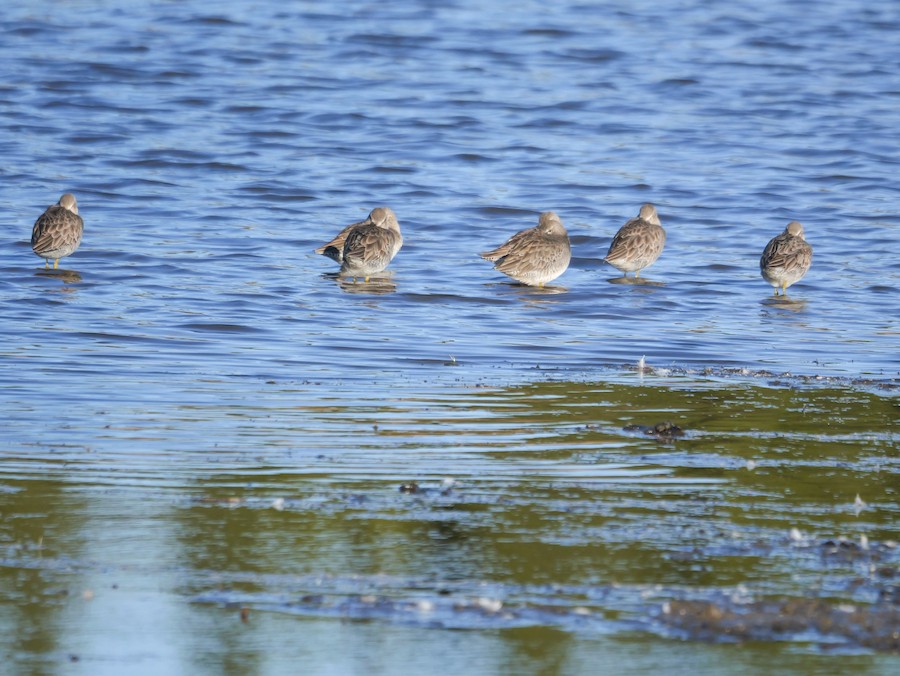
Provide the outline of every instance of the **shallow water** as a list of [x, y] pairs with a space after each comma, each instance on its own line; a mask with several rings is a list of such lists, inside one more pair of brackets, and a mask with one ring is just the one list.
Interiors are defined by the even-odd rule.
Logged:
[[[458, 673], [543, 669], [577, 673], [588, 663], [626, 659], [637, 670], [665, 662], [685, 637], [713, 641], [684, 659], [739, 673], [794, 659], [812, 670], [840, 659], [844, 669], [888, 670], [897, 644], [888, 630], [898, 615], [896, 399], [851, 388], [785, 388], [736, 382], [630, 374], [619, 383], [548, 381], [499, 388], [398, 386], [392, 392], [340, 397], [315, 384], [259, 383], [253, 402], [231, 401], [236, 385], [222, 382], [198, 387], [191, 403], [165, 402], [72, 418], [43, 441], [27, 431], [34, 422], [18, 414], [10, 438], [30, 440], [9, 446], [3, 461], [4, 633], [14, 641], [16, 661], [24, 667], [78, 660], [86, 670], [173, 670], [202, 664], [214, 671], [282, 671], [301, 658], [317, 673], [428, 671], [443, 663]], [[760, 599], [821, 599], [830, 612], [871, 612], [876, 628], [788, 631], [784, 619], [763, 621], [753, 646], [715, 646], [734, 639], [733, 630], [685, 627], [666, 610], [683, 601], [741, 608]], [[679, 436], [659, 438], [628, 427], [670, 415], [684, 430]], [[447, 628], [474, 632], [471, 642], [443, 634]], [[378, 656], [386, 640], [400, 644], [394, 657]], [[381, 628], [339, 622], [348, 619], [372, 621]], [[419, 650], [433, 658], [428, 669]]]
[[[895, 130], [900, 126], [900, 14], [892, 4], [862, 7], [850, 2], [739, 3], [713, 10], [702, 3], [489, 3], [462, 1], [431, 6], [309, 3], [262, 7], [239, 3], [33, 3], [5, 9], [0, 35], [0, 118], [6, 246], [0, 247], [0, 405], [6, 421], [0, 434], [0, 645], [21, 670], [285, 672], [301, 658], [312, 672], [584, 673], [589, 666], [748, 673], [775, 668], [841, 668], [888, 672], [897, 668], [897, 644], [860, 629], [788, 631], [761, 617], [759, 634], [696, 629], [680, 602], [712, 604], [721, 617], [769, 599], [812, 599], [865, 610], [882, 623], [897, 609], [897, 441], [900, 314]], [[573, 264], [551, 289], [515, 286], [477, 257], [550, 209], [559, 212], [573, 239]], [[362, 285], [334, 278], [334, 264], [311, 250], [381, 203], [397, 211], [406, 241], [386, 277]], [[626, 283], [600, 261], [615, 230], [647, 200], [656, 204], [668, 233], [666, 250], [641, 283]], [[33, 219], [64, 191], [75, 192], [87, 227], [82, 248], [47, 272], [27, 244]], [[779, 300], [758, 275], [758, 255], [791, 218], [802, 221], [815, 252], [812, 271]], [[684, 435], [661, 439], [624, 427], [671, 420]]]

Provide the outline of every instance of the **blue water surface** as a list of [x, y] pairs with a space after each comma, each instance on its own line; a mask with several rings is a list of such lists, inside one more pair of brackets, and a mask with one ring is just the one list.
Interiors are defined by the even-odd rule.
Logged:
[[[900, 373], [900, 145], [900, 4], [838, 0], [536, 2], [531, 0], [379, 2], [28, 1], [5, 3], [0, 28], [0, 408], [6, 420], [0, 439], [10, 453], [168, 453], [258, 442], [278, 446], [330, 404], [342, 410], [426, 393], [432, 403], [456, 388], [556, 379], [599, 380], [632, 377], [639, 359], [661, 374], [772, 373], [894, 384]], [[547, 209], [559, 213], [570, 234], [574, 254], [569, 270], [547, 290], [518, 286], [476, 255], [529, 226]], [[380, 204], [395, 209], [406, 240], [384, 279], [354, 284], [335, 278], [335, 264], [312, 250]], [[624, 283], [602, 259], [615, 231], [646, 202], [656, 204], [669, 239], [643, 284]], [[29, 249], [30, 228], [40, 213], [68, 190], [76, 194], [86, 227], [82, 247], [52, 272]], [[757, 270], [760, 252], [792, 219], [802, 222], [814, 253], [811, 271], [777, 300]], [[292, 411], [290, 426], [256, 426], [255, 414]]]

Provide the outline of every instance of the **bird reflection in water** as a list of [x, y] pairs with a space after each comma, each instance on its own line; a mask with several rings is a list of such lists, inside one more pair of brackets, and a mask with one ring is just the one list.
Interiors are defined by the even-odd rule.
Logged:
[[356, 280], [352, 278], [342, 276], [338, 275], [329, 275], [344, 292], [353, 294], [372, 295], [383, 295], [395, 293], [397, 289], [396, 283], [390, 276], [374, 277], [370, 277], [368, 281]]
[[569, 288], [558, 285], [552, 285], [540, 287], [536, 286], [529, 286], [522, 284], [501, 282], [488, 284], [486, 286], [495, 288], [498, 292], [495, 297], [514, 298], [526, 305], [538, 307], [547, 307], [556, 306], [565, 294], [569, 293]]
[[803, 299], [794, 299], [785, 295], [774, 295], [766, 298], [761, 301], [764, 311], [770, 309], [783, 312], [794, 312], [798, 313], [806, 310], [807, 301]]
[[77, 289], [76, 284], [82, 283], [82, 276], [79, 271], [49, 268], [42, 268], [34, 272], [37, 277], [43, 277], [60, 280], [64, 286], [47, 289], [54, 293], [74, 293]]
[[607, 281], [612, 284], [617, 284], [644, 287], [661, 287], [665, 286], [665, 282], [656, 281], [640, 277], [626, 277], [621, 277], [609, 278]]

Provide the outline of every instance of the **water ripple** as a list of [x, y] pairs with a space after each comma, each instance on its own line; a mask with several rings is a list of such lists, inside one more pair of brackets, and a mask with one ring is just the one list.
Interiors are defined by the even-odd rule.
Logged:
[[[4, 410], [2, 500], [8, 607], [53, 593], [27, 574], [129, 574], [136, 541], [169, 532], [154, 579], [187, 571], [192, 597], [207, 604], [245, 604], [313, 617], [409, 618], [416, 595], [382, 589], [371, 576], [354, 591], [330, 582], [335, 603], [286, 599], [248, 567], [286, 575], [306, 563], [349, 571], [394, 565], [473, 583], [460, 594], [460, 622], [437, 591], [427, 598], [448, 626], [503, 629], [500, 640], [539, 624], [579, 633], [590, 605], [589, 632], [623, 632], [619, 612], [663, 636], [684, 630], [661, 607], [685, 599], [718, 605], [717, 586], [739, 597], [746, 583], [759, 598], [815, 592], [866, 604], [891, 593], [873, 572], [891, 558], [858, 538], [888, 542], [895, 495], [896, 388], [900, 374], [900, 229], [896, 223], [899, 19], [891, 3], [748, 3], [488, 3], [323, 4], [163, 3], [136, 9], [118, 0], [64, 10], [52, 0], [6, 6], [0, 32], [0, 118], [6, 246], [0, 247], [0, 400]], [[559, 212], [573, 243], [572, 265], [551, 289], [513, 285], [476, 254], [534, 223], [545, 209]], [[336, 278], [336, 266], [311, 250], [380, 204], [396, 210], [406, 242], [385, 276], [364, 284]], [[601, 262], [614, 232], [647, 201], [656, 204], [668, 235], [666, 251], [638, 283]], [[793, 218], [802, 222], [815, 252], [812, 270], [782, 298], [774, 298], [757, 271], [761, 248]], [[29, 249], [35, 218], [65, 191], [75, 192], [87, 228], [81, 248], [51, 271]], [[555, 602], [542, 583], [563, 588], [571, 579], [579, 594], [622, 592], [623, 603]], [[824, 543], [853, 532], [857, 558], [823, 570]], [[677, 441], [622, 429], [674, 418], [686, 431]], [[76, 654], [87, 644], [82, 634], [44, 650]], [[58, 616], [30, 618], [15, 626], [71, 626]], [[507, 624], [481, 598], [513, 604]], [[533, 665], [505, 663], [494, 672], [533, 672]], [[855, 493], [878, 507], [854, 515]], [[682, 606], [687, 616], [705, 618], [703, 604]], [[641, 601], [665, 585], [652, 611]], [[184, 671], [173, 657], [155, 671]], [[216, 574], [237, 589], [216, 592]], [[217, 652], [191, 644], [181, 654]]]

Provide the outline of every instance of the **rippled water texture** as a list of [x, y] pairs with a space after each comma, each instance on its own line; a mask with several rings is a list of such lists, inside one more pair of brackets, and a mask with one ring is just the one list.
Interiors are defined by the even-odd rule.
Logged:
[[[897, 673], [898, 663], [898, 411], [900, 372], [900, 246], [897, 131], [900, 126], [900, 7], [891, 2], [633, 2], [151, 3], [38, 1], [4, 4], [0, 26], [0, 191], [5, 223], [0, 270], [0, 645], [6, 660], [24, 673], [293, 673], [301, 662], [312, 673], [590, 673], [599, 670], [750, 673], [781, 668]], [[572, 237], [572, 266], [546, 290], [517, 286], [478, 257], [549, 210], [558, 212]], [[366, 284], [337, 279], [335, 264], [311, 251], [380, 204], [397, 212], [406, 242], [385, 276]], [[614, 232], [646, 202], [654, 202], [669, 236], [662, 257], [635, 284], [601, 262]], [[28, 247], [34, 219], [66, 190], [77, 195], [86, 230], [81, 249], [50, 272]], [[815, 251], [811, 272], [778, 300], [759, 275], [758, 258], [767, 241], [796, 218]]]

